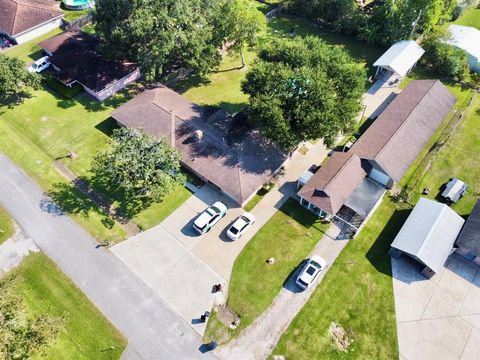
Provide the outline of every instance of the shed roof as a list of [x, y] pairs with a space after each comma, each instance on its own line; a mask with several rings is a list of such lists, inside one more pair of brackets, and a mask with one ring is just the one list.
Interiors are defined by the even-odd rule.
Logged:
[[165, 137], [181, 152], [183, 164], [222, 189], [240, 204], [244, 203], [257, 189], [270, 179], [271, 175], [279, 168], [286, 158], [286, 154], [273, 144], [262, 137], [258, 130], [252, 128], [240, 119], [233, 119], [222, 111], [217, 111], [213, 116], [207, 116], [204, 108], [191, 102], [183, 96], [164, 86], [145, 91], [118, 108], [112, 113], [112, 117], [125, 126], [130, 127], [143, 128], [146, 132], [159, 137]]
[[466, 249], [477, 256], [480, 256], [480, 200], [477, 201], [462, 230], [460, 234], [456, 243], [460, 246]]
[[449, 31], [452, 37], [448, 41], [448, 43], [453, 45], [466, 51], [466, 52], [480, 60], [480, 30], [473, 27], [464, 26], [458, 25], [453, 24], [448, 27], [448, 31]]
[[379, 67], [387, 67], [394, 71], [401, 76], [405, 76], [407, 73], [421, 57], [425, 51], [413, 40], [403, 40], [392, 45], [373, 65]]
[[414, 80], [397, 96], [359, 139], [350, 150], [358, 154], [361, 158], [373, 160], [382, 168], [384, 172], [394, 180], [398, 182], [427, 143], [443, 120], [456, 103], [456, 99], [439, 80]]
[[426, 198], [420, 198], [406, 221], [390, 246], [414, 257], [435, 272], [439, 272], [449, 255], [455, 241], [462, 228], [465, 221], [456, 213], [446, 205]]
[[0, 29], [10, 36], [14, 37], [35, 27], [49, 21], [63, 16], [63, 12], [60, 10], [58, 1], [53, 0], [0, 0]]

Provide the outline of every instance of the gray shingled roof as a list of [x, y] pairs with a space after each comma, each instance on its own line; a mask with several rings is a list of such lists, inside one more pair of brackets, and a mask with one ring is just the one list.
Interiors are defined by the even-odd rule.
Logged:
[[52, 0], [0, 0], [0, 29], [10, 36], [14, 37], [24, 32], [49, 21], [63, 16], [63, 12], [59, 9], [59, 2]]
[[454, 211], [446, 205], [426, 198], [421, 197], [392, 243], [391, 246], [415, 258], [435, 272], [439, 272], [444, 264], [465, 221]]
[[473, 254], [480, 257], [480, 200], [477, 201], [462, 230], [458, 238], [456, 244], [466, 249]]
[[234, 199], [241, 205], [260, 187], [269, 180], [273, 172], [277, 170], [286, 159], [286, 154], [273, 144], [262, 137], [258, 131], [242, 124], [237, 123], [223, 111], [217, 112], [215, 116], [206, 117], [204, 108], [189, 101], [181, 95], [166, 87], [162, 86], [151, 90], [147, 90], [137, 96], [114, 111], [111, 116], [125, 126], [130, 127], [143, 128], [146, 132], [159, 137], [165, 137], [181, 152], [183, 164], [220, 188]]

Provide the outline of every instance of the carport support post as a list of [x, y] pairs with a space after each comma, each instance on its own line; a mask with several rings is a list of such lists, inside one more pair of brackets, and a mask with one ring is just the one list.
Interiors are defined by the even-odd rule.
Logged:
[[358, 228], [352, 224], [336, 215], [334, 215], [334, 218], [338, 219], [345, 223], [349, 226], [353, 228], [357, 231], [359, 231], [359, 228]]

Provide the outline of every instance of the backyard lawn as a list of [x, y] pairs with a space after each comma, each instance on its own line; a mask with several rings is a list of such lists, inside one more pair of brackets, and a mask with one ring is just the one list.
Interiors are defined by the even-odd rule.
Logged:
[[0, 206], [0, 244], [1, 244], [12, 236], [14, 231], [14, 225], [12, 220], [8, 212]]
[[[278, 294], [284, 283], [310, 252], [328, 228], [328, 224], [322, 224], [316, 216], [301, 206], [291, 198], [256, 234], [249, 242], [235, 261], [229, 288], [228, 304], [241, 318], [240, 326], [233, 332], [222, 326], [214, 319], [210, 321], [207, 328], [206, 339], [214, 338], [220, 342], [226, 342], [229, 337], [238, 335], [240, 331], [253, 322], [272, 302]], [[265, 260], [273, 256], [276, 260], [274, 265], [267, 264]]]
[[475, 27], [480, 30], [480, 8], [476, 7], [477, 8], [473, 7], [464, 11], [464, 12], [461, 17], [460, 17], [455, 21], [453, 22], [454, 24], [468, 26]]
[[50, 32], [35, 39], [20, 45], [15, 46], [6, 50], [5, 54], [12, 57], [17, 57], [26, 62], [29, 63], [42, 57], [42, 49], [37, 45], [47, 39], [63, 31], [59, 28]]
[[[239, 53], [232, 53], [225, 55], [219, 69], [208, 75], [203, 79], [190, 79], [177, 85], [177, 89], [193, 102], [204, 105], [218, 106], [229, 112], [235, 112], [247, 105], [248, 97], [241, 90], [241, 83], [248, 71], [248, 67], [254, 62], [258, 49], [273, 38], [288, 38], [293, 28], [298, 36], [314, 35], [318, 36], [330, 44], [343, 47], [359, 62], [364, 63], [370, 74], [374, 70], [371, 66], [384, 50], [380, 48], [361, 42], [352, 37], [330, 32], [325, 29], [313, 26], [309, 21], [300, 18], [282, 17], [275, 18], [268, 22], [268, 28], [266, 33], [262, 35], [257, 46], [248, 50], [246, 54], [247, 67], [239, 70], [241, 63]], [[366, 88], [368, 85], [366, 80]]]
[[113, 327], [77, 287], [58, 269], [54, 263], [41, 253], [37, 253], [27, 256], [20, 266], [12, 271], [0, 281], [12, 281], [9, 285], [15, 287], [15, 292], [20, 298], [26, 307], [28, 316], [33, 317], [44, 315], [61, 319], [59, 331], [52, 344], [29, 359], [48, 359], [55, 360], [74, 359], [78, 360], [103, 359], [108, 360], [119, 359], [127, 342], [117, 329]]

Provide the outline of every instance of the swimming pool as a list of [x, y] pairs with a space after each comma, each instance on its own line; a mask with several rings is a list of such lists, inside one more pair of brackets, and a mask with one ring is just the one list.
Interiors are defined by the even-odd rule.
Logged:
[[64, 7], [69, 10], [81, 10], [91, 8], [94, 6], [94, 0], [62, 0]]

